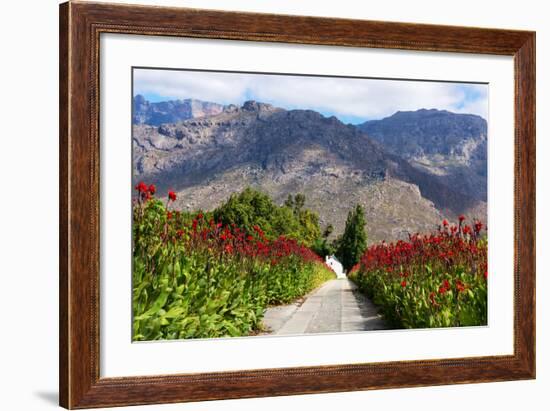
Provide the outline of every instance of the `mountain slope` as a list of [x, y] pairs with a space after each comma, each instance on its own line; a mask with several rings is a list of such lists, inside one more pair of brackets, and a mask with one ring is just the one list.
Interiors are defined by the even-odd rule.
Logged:
[[428, 109], [421, 109], [417, 111], [399, 111], [389, 117], [379, 120], [368, 121], [358, 126], [363, 131], [367, 133], [369, 137], [381, 143], [388, 151], [406, 158], [415, 158], [439, 154], [467, 159], [471, 153], [466, 143], [469, 141], [486, 140], [487, 134], [487, 123], [483, 118], [476, 115], [454, 113], [444, 110]]
[[487, 193], [487, 121], [478, 116], [469, 114], [458, 114], [443, 110], [430, 110], [422, 109], [417, 111], [398, 112], [391, 116], [380, 120], [368, 121], [358, 126], [360, 130], [366, 133], [369, 137], [382, 145], [384, 149], [405, 159], [416, 168], [442, 177], [448, 185], [457, 189], [480, 201], [486, 201]]
[[397, 155], [389, 153], [354, 126], [345, 125], [334, 117], [326, 118], [316, 112], [307, 110], [285, 110], [249, 100], [242, 107], [228, 106], [219, 114], [156, 127], [148, 125], [134, 125], [134, 179], [156, 183], [161, 193], [172, 187], [179, 192], [178, 206], [189, 209], [212, 209], [221, 203], [233, 192], [241, 190], [248, 186], [259, 188], [281, 203], [289, 193], [303, 192], [307, 199], [306, 205], [319, 213], [322, 224], [334, 224], [336, 234], [342, 232], [348, 210], [358, 202], [366, 208], [368, 232], [371, 240], [393, 239], [405, 236], [406, 232], [429, 231], [445, 216], [477, 206], [478, 201], [467, 194], [446, 185], [444, 179], [429, 172], [415, 167]]

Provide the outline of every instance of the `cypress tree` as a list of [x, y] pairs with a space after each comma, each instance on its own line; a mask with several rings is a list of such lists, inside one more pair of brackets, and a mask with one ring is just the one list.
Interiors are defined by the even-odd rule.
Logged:
[[363, 207], [358, 204], [355, 208], [349, 211], [346, 222], [344, 232], [339, 242], [337, 253], [337, 255], [347, 272], [357, 263], [367, 247], [367, 235], [365, 229], [365, 219]]

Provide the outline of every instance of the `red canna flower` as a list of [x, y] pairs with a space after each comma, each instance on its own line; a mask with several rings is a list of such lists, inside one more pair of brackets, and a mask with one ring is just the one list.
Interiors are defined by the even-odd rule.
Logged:
[[406, 279], [405, 281], [404, 279], [401, 283], [401, 287], [405, 288], [407, 285]]
[[442, 294], [443, 294], [450, 290], [450, 284], [448, 280], [444, 280], [442, 284], [439, 288], [439, 293]]
[[445, 218], [442, 222], [442, 225], [445, 227], [447, 227], [449, 224], [447, 220]]
[[460, 292], [461, 292], [465, 291], [466, 287], [462, 281], [460, 280], [456, 280], [456, 283], [455, 283], [457, 291]]
[[175, 192], [174, 191], [170, 191], [169, 190], [168, 195], [169, 200], [174, 201], [175, 201], [177, 197]]
[[148, 192], [152, 195], [154, 195], [156, 192], [156, 188], [154, 184], [150, 184], [148, 188]]
[[480, 232], [483, 227], [483, 223], [479, 222], [481, 221], [476, 221], [474, 225], [474, 229], [477, 235]]
[[465, 216], [463, 215], [459, 215], [459, 216], [458, 218], [460, 223], [461, 223], [465, 220]]
[[148, 189], [146, 185], [143, 181], [140, 181], [135, 187], [135, 188], [138, 192], [143, 193], [147, 192], [147, 188]]
[[198, 219], [202, 219], [204, 217], [203, 213], [199, 213], [197, 216]]

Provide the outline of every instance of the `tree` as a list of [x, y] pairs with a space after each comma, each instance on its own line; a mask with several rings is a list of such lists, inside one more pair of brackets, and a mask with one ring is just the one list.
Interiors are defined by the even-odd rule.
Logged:
[[287, 198], [284, 203], [284, 206], [289, 208], [292, 209], [294, 208], [294, 199], [292, 195], [293, 194], [288, 194]]
[[300, 224], [300, 237], [305, 244], [311, 245], [316, 239], [320, 237], [321, 232], [320, 231], [319, 220], [318, 215], [314, 212], [308, 209], [300, 209], [299, 213], [295, 215]]
[[343, 235], [338, 240], [338, 246], [336, 254], [343, 265], [346, 271], [350, 270], [354, 265], [358, 263], [361, 256], [364, 252], [367, 246], [367, 235], [365, 229], [365, 219], [363, 207], [359, 204], [354, 208], [348, 214]]
[[289, 195], [283, 206], [276, 205], [268, 195], [247, 187], [243, 192], [231, 195], [228, 201], [213, 211], [214, 220], [226, 225], [234, 224], [249, 233], [253, 234], [255, 225], [259, 226], [270, 240], [283, 235], [288, 238], [292, 238], [309, 247], [320, 235], [319, 219], [316, 213], [308, 209], [304, 208], [305, 198], [304, 194]]
[[294, 200], [294, 211], [297, 216], [299, 216], [300, 215], [305, 204], [306, 199], [304, 194], [299, 193], [295, 195]]
[[333, 225], [332, 224], [328, 224], [325, 229], [323, 233], [323, 237], [326, 239], [333, 233], [334, 229]]

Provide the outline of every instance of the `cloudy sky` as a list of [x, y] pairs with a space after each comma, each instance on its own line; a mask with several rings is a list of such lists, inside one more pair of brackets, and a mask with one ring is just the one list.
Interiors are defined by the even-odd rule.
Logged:
[[436, 108], [455, 112], [477, 114], [487, 119], [488, 103], [488, 86], [483, 84], [367, 79], [282, 75], [210, 72], [197, 71], [146, 69], [134, 69], [134, 95], [140, 94], [152, 102], [191, 98], [220, 103], [241, 105], [246, 99], [269, 103], [287, 109], [309, 109], [317, 111], [326, 116], [337, 116], [342, 122], [356, 124], [367, 120], [384, 118], [398, 111]]

